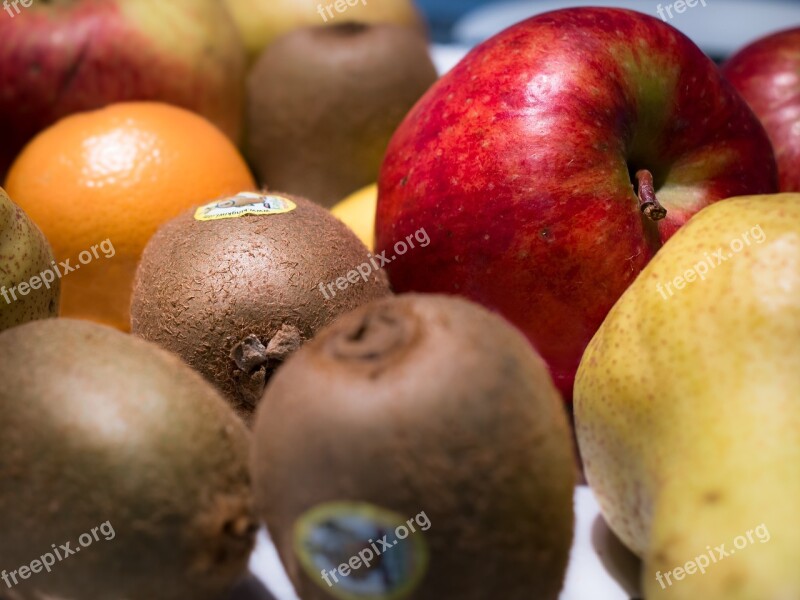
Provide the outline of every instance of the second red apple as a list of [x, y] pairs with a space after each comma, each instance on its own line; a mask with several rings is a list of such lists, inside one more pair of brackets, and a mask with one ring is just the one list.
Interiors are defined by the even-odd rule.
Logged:
[[754, 42], [741, 50], [724, 65], [723, 72], [749, 104], [761, 120], [769, 135], [774, 147], [779, 168], [781, 192], [800, 192], [800, 27], [771, 35]]

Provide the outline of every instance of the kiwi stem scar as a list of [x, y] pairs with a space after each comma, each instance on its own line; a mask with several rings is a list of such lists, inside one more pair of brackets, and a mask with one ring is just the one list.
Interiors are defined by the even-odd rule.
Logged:
[[660, 203], [656, 197], [653, 176], [648, 169], [642, 169], [636, 172], [636, 178], [638, 185], [637, 195], [641, 212], [648, 218], [653, 221], [659, 221], [666, 217], [667, 211]]
[[356, 361], [379, 364], [389, 359], [391, 355], [409, 344], [414, 337], [415, 327], [415, 321], [406, 316], [386, 309], [382, 309], [365, 314], [346, 334], [337, 336], [332, 339], [329, 346], [331, 355], [339, 360]]

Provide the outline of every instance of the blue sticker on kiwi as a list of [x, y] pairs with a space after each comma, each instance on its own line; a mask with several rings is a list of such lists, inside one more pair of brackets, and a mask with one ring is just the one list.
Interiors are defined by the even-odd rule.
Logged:
[[240, 217], [248, 215], [272, 215], [286, 213], [295, 210], [296, 204], [291, 200], [281, 196], [248, 192], [243, 192], [234, 196], [217, 200], [196, 209], [194, 218], [199, 221], [207, 221]]
[[394, 600], [406, 598], [418, 587], [428, 568], [429, 553], [424, 534], [431, 524], [424, 512], [408, 519], [399, 514], [368, 503], [352, 502], [334, 502], [320, 505], [302, 515], [294, 525], [294, 551], [309, 578], [314, 581], [332, 597], [344, 600]]

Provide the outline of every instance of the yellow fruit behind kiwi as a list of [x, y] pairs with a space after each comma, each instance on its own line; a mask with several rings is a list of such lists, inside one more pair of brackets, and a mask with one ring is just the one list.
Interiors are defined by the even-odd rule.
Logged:
[[240, 31], [251, 62], [255, 61], [264, 49], [279, 37], [301, 27], [312, 26], [336, 25], [344, 21], [354, 21], [366, 23], [392, 23], [413, 28], [422, 34], [427, 32], [426, 26], [413, 0], [348, 0], [347, 2], [331, 0], [224, 0]]
[[351, 229], [371, 251], [374, 247], [375, 220], [378, 192], [377, 184], [372, 184], [345, 198], [332, 208], [331, 212]]

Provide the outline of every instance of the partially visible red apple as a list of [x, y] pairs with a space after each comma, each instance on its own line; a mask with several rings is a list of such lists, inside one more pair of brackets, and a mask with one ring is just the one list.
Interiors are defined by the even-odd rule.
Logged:
[[[713, 63], [684, 35], [656, 18], [620, 9], [576, 8], [544, 14], [518, 24], [479, 46], [424, 96], [397, 131], [389, 147], [380, 178], [376, 230], [377, 253], [386, 252], [389, 276], [396, 290], [461, 294], [503, 314], [523, 331], [547, 361], [555, 381], [569, 402], [581, 354], [609, 310], [665, 241], [694, 214], [712, 202], [735, 195], [776, 192], [777, 170], [771, 145], [761, 124]], [[392, 245], [424, 227], [431, 244], [397, 257]], [[663, 273], [666, 282], [682, 273]]]
[[19, 14], [0, 11], [0, 182], [14, 157], [35, 134], [66, 115], [124, 100], [159, 100], [194, 110], [210, 119], [235, 141], [240, 137], [243, 114], [245, 65], [244, 48], [231, 17], [220, 0], [64, 0], [49, 2], [36, 0], [27, 8], [19, 6]]
[[800, 27], [768, 36], [749, 45], [738, 52], [723, 67], [723, 73], [740, 92], [764, 125], [773, 144], [779, 168], [780, 190], [786, 192], [800, 192]]

